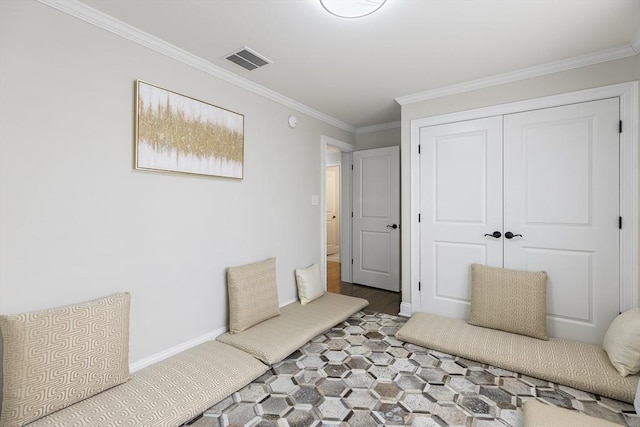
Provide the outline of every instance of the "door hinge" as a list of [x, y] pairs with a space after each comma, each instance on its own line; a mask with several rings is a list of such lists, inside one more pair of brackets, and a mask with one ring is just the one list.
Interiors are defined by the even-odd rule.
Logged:
[[351, 213], [351, 216], [353, 219], [354, 215], [353, 210]]
[[421, 146], [419, 143], [418, 148], [418, 154], [421, 154]]
[[620, 119], [619, 124], [619, 133], [622, 133], [623, 129], [622, 119], [621, 121]]
[[418, 221], [420, 224], [421, 220], [421, 215], [419, 212], [418, 217]]
[[421, 283], [419, 280], [418, 285], [418, 290], [421, 291]]
[[622, 229], [622, 218], [620, 215], [619, 220], [619, 229]]
[[351, 166], [351, 169], [353, 172], [354, 168], [353, 163]]
[[351, 264], [355, 263], [354, 262], [353, 257], [351, 260]]

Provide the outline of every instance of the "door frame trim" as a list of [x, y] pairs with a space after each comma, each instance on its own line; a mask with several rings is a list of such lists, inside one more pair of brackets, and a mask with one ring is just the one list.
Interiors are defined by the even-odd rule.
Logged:
[[615, 97], [620, 98], [620, 116], [623, 123], [623, 131], [620, 135], [620, 211], [623, 218], [623, 227], [620, 233], [620, 277], [621, 281], [620, 306], [622, 311], [638, 306], [640, 293], [638, 288], [639, 266], [640, 195], [639, 170], [639, 110], [638, 81], [618, 84], [488, 107], [410, 120], [410, 201], [409, 218], [403, 222], [409, 224], [404, 231], [408, 234], [410, 255], [410, 269], [409, 273], [411, 294], [410, 298], [412, 311], [416, 312], [421, 310], [421, 301], [418, 285], [420, 278], [420, 238], [418, 218], [420, 206], [420, 164], [418, 150], [421, 127], [431, 126], [553, 107]]
[[[395, 145], [359, 150], [353, 153], [352, 160], [352, 193], [351, 250], [353, 263], [352, 272], [353, 283], [363, 284], [375, 288], [387, 290], [393, 292], [401, 292], [402, 288], [401, 271], [401, 205], [401, 194], [400, 181], [401, 177], [400, 152], [400, 147]], [[393, 278], [389, 281], [394, 284], [397, 277], [397, 289], [383, 283], [377, 282], [378, 276], [374, 275], [367, 278], [363, 277], [372, 274], [357, 266], [362, 266], [363, 252], [361, 244], [362, 236], [358, 237], [358, 230], [365, 231], [357, 226], [367, 222], [361, 217], [362, 222], [358, 225], [358, 218], [362, 211], [362, 206], [358, 207], [359, 198], [355, 194], [363, 195], [363, 186], [356, 184], [359, 179], [363, 180], [363, 164], [360, 160], [374, 158], [379, 158], [386, 155], [388, 160], [392, 160], [390, 172], [395, 172], [389, 174], [390, 194], [390, 201], [396, 202], [395, 197], [397, 195], [397, 207], [390, 203], [392, 221], [399, 223], [399, 228], [394, 231], [386, 231], [393, 237], [392, 241], [397, 239], [397, 263], [390, 264], [389, 273], [387, 277]], [[362, 281], [355, 280], [357, 275]], [[363, 156], [356, 160], [357, 155]], [[394, 194], [394, 189], [397, 189], [397, 194]], [[388, 228], [388, 222], [384, 221]], [[391, 252], [390, 255], [396, 255]]]
[[[357, 149], [357, 147], [348, 143], [322, 134], [320, 144], [321, 175], [320, 178], [320, 256], [320, 263], [322, 279], [325, 291], [327, 286], [327, 270], [326, 231], [326, 166], [326, 151], [328, 146], [332, 146], [337, 148], [344, 152], [351, 153]], [[351, 252], [351, 245], [345, 245], [342, 241], [342, 226], [343, 222], [341, 222], [341, 259], [342, 257], [342, 251], [347, 250]], [[343, 206], [342, 199], [343, 193], [341, 190], [341, 210]], [[350, 221], [344, 225], [348, 225], [350, 231]], [[344, 167], [341, 167], [341, 174], [344, 170]], [[341, 175], [341, 183], [343, 178]], [[350, 264], [348, 267], [351, 268]]]

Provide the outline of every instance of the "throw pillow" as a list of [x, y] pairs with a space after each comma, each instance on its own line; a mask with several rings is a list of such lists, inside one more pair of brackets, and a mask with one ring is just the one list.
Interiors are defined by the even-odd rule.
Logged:
[[321, 279], [319, 266], [316, 263], [306, 268], [295, 270], [296, 281], [299, 299], [301, 304], [303, 305], [307, 304], [324, 295], [324, 288]]
[[128, 352], [129, 348], [129, 317], [130, 297], [129, 293], [120, 293], [86, 303], [22, 314], [0, 315], [0, 329], [2, 336], [3, 397], [0, 415], [0, 425], [7, 427], [16, 427], [24, 425], [129, 380]]
[[491, 267], [479, 264], [472, 264], [472, 285], [471, 310], [469, 324], [525, 335], [540, 339], [547, 340], [546, 323], [546, 295], [547, 273], [543, 271], [536, 272], [522, 271]]
[[268, 319], [280, 314], [278, 300], [276, 276], [276, 258], [271, 258], [264, 261], [228, 268], [227, 273], [229, 305], [230, 327], [230, 333], [238, 333]]
[[603, 343], [603, 348], [606, 352], [611, 362], [616, 369], [623, 377], [640, 372], [640, 308], [635, 308], [618, 315], [611, 324], [605, 335]]

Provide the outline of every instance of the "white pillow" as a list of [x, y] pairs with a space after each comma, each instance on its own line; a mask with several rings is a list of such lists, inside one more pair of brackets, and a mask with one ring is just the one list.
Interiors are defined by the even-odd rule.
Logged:
[[611, 362], [618, 372], [624, 377], [640, 372], [640, 308], [635, 308], [621, 314], [615, 318], [604, 337], [603, 348], [606, 352]]
[[301, 303], [303, 306], [324, 295], [324, 288], [321, 279], [319, 265], [314, 264], [304, 269], [296, 269], [295, 272], [298, 294]]

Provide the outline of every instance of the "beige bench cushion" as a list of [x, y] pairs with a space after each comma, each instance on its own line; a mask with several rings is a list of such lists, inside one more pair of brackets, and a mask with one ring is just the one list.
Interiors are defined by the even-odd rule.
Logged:
[[530, 400], [524, 403], [524, 427], [566, 427], [570, 426], [589, 427], [619, 427], [619, 425], [608, 421], [583, 414], [576, 411], [545, 404], [535, 400]]
[[0, 315], [0, 326], [2, 341], [0, 358], [2, 369], [0, 376], [3, 390], [0, 394], [2, 401], [0, 424], [5, 427], [15, 427], [24, 425], [124, 382], [129, 379], [128, 353], [129, 345], [129, 318], [130, 296], [127, 292], [117, 294], [83, 303], [22, 314]]
[[600, 346], [555, 338], [545, 341], [502, 331], [468, 325], [465, 321], [424, 313], [416, 313], [397, 333], [398, 339], [431, 349], [459, 356], [596, 394], [627, 402], [633, 402], [639, 376], [622, 377], [611, 364], [605, 352]]
[[298, 301], [281, 308], [281, 314], [256, 325], [238, 334], [225, 334], [218, 337], [219, 341], [232, 345], [252, 355], [268, 364], [272, 364], [282, 360], [315, 336], [337, 324], [368, 305], [368, 301], [363, 299], [326, 292], [323, 296], [303, 306]]
[[269, 368], [249, 355], [234, 348], [215, 341], [210, 341], [146, 368], [134, 374], [129, 381], [34, 422], [28, 427], [59, 426], [92, 426], [97, 427], [128, 426], [163, 427], [178, 426], [200, 414], [213, 405], [252, 381], [264, 373]]

